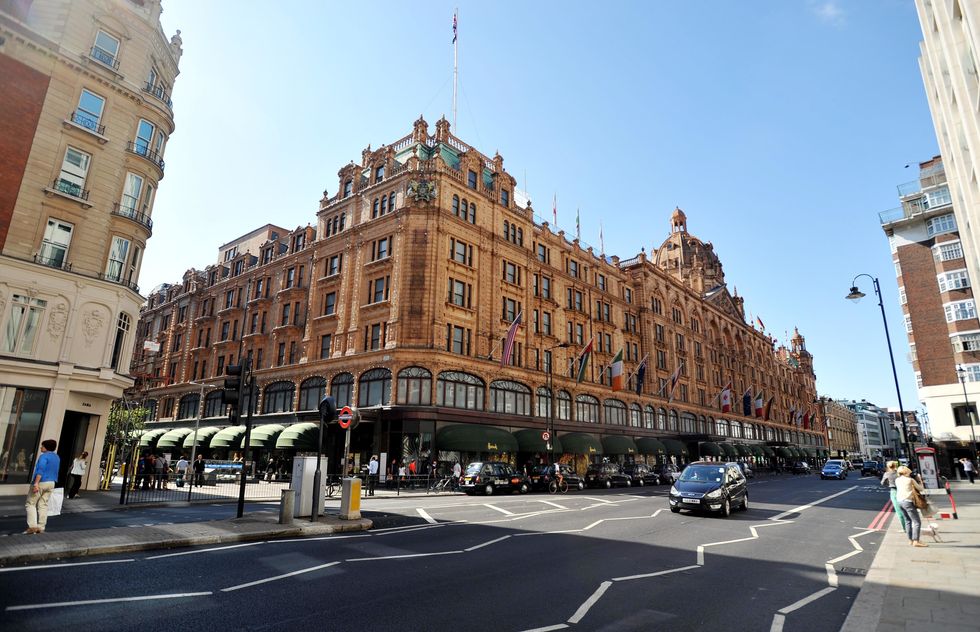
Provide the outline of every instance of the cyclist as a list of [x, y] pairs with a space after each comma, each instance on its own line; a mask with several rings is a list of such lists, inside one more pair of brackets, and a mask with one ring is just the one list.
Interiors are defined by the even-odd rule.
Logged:
[[561, 468], [559, 463], [555, 462], [553, 465], [553, 473], [556, 483], [560, 486], [563, 481], [563, 476], [561, 472]]

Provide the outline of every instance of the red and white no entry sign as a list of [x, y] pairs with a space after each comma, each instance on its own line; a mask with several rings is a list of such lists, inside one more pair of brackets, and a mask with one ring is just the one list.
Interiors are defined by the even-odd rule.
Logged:
[[353, 418], [353, 413], [352, 409], [348, 406], [344, 406], [338, 414], [338, 422], [339, 426], [343, 429], [347, 429], [350, 425]]
[[541, 435], [543, 441], [549, 441], [551, 437], [550, 433], [547, 431], [543, 431]]

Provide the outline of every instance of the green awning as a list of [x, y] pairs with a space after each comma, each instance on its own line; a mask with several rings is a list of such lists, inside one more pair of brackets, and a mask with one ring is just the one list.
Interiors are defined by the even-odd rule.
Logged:
[[719, 446], [723, 452], [725, 457], [733, 458], [739, 456], [735, 448], [732, 444], [725, 442], [719, 444]]
[[560, 436], [565, 453], [589, 455], [603, 454], [603, 447], [600, 441], [590, 434], [586, 433], [567, 433]]
[[140, 437], [139, 447], [142, 448], [152, 447], [160, 437], [167, 433], [170, 429], [154, 429], [145, 431]]
[[292, 448], [303, 451], [316, 451], [319, 431], [319, 423], [305, 422], [287, 426], [279, 435], [274, 446], [278, 449], [283, 449]]
[[815, 449], [810, 447], [805, 447], [804, 450], [807, 456], [812, 458], [817, 456], [817, 453]]
[[686, 445], [681, 441], [674, 439], [662, 439], [663, 443], [665, 447], [667, 454], [673, 456], [682, 457], [688, 455], [689, 451]]
[[739, 456], [747, 457], [752, 456], [752, 452], [750, 448], [743, 444], [735, 444], [734, 446]]
[[193, 428], [176, 428], [168, 431], [163, 435], [161, 436], [157, 442], [157, 448], [177, 448], [182, 447], [186, 435], [193, 432]]
[[715, 442], [706, 441], [699, 443], [699, 452], [701, 457], [708, 456], [719, 457], [723, 456], [721, 447]]
[[797, 458], [805, 458], [806, 456], [805, 452], [800, 447], [796, 446], [790, 446], [791, 450]]
[[[250, 447], [255, 448], [267, 448], [272, 449], [276, 447], [276, 440], [281, 432], [285, 430], [286, 426], [279, 424], [263, 424], [252, 429], [250, 437]], [[243, 435], [240, 447], [244, 448], [244, 437]]]
[[821, 452], [821, 456], [826, 458], [829, 457], [829, 453], [827, 449], [821, 449], [820, 452]]
[[[214, 426], [207, 426], [198, 429], [196, 445], [199, 446], [207, 445], [211, 438], [219, 432], [220, 432], [221, 428]], [[192, 448], [195, 444], [195, 434], [193, 430], [184, 438], [183, 447], [188, 448]]]
[[518, 443], [519, 450], [523, 452], [531, 452], [546, 453], [552, 451], [558, 454], [563, 454], [561, 441], [556, 438], [552, 438], [550, 442], [552, 447], [548, 448], [548, 444], [542, 437], [542, 430], [534, 429], [522, 429], [513, 433]]
[[662, 441], [658, 439], [650, 437], [642, 437], [635, 440], [639, 454], [660, 456], [666, 454], [666, 449]]
[[784, 458], [790, 459], [794, 458], [793, 452], [787, 447], [777, 447], [775, 450], [777, 456]]
[[751, 452], [752, 456], [759, 457], [763, 457], [765, 454], [761, 446], [757, 445], [748, 446]]
[[514, 435], [507, 431], [490, 425], [474, 424], [457, 424], [443, 427], [438, 431], [436, 438], [436, 445], [438, 450], [484, 453], [490, 453], [517, 452], [519, 448], [518, 442]]
[[764, 456], [769, 457], [777, 456], [773, 448], [767, 445], [760, 446]]
[[246, 425], [237, 425], [224, 428], [214, 435], [210, 442], [210, 448], [218, 448], [237, 447], [241, 445], [246, 429]]
[[628, 455], [637, 454], [638, 450], [636, 445], [632, 438], [620, 435], [603, 436], [601, 440], [604, 453], [611, 455]]

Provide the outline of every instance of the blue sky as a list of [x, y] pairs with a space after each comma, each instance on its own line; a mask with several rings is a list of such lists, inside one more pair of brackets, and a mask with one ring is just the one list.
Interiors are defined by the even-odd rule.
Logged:
[[919, 409], [889, 250], [876, 213], [899, 205], [895, 186], [916, 177], [915, 163], [938, 153], [918, 66], [920, 31], [912, 3], [900, 0], [836, 1], [787, 0], [587, 3], [581, 2], [288, 2], [164, 0], [163, 26], [168, 35], [181, 28], [185, 51], [173, 95], [177, 129], [166, 150], [167, 170], [154, 210], [154, 232], [143, 265], [141, 287], [179, 281], [184, 270], [214, 263], [219, 245], [268, 222], [291, 228], [312, 223], [323, 190], [338, 191], [337, 171], [369, 144], [375, 148], [406, 135], [421, 112], [431, 124], [452, 110], [451, 13], [459, 6], [459, 106], [455, 134], [490, 156], [498, 150], [541, 216], [548, 216], [557, 193], [559, 226], [573, 232], [575, 208], [581, 208], [582, 238], [598, 247], [601, 219], [606, 253], [627, 258], [664, 241], [675, 205], [686, 211], [690, 232], [713, 244], [724, 265], [727, 282], [780, 340], [797, 325], [814, 355], [820, 393], [838, 398], [864, 398], [884, 406], [897, 406], [879, 310], [872, 297], [856, 305], [843, 299], [855, 274], [880, 276], [906, 409]]

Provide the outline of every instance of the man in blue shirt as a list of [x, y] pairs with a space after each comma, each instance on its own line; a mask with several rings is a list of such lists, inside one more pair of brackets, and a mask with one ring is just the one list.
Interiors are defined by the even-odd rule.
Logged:
[[39, 534], [44, 532], [47, 520], [48, 502], [56, 482], [60, 466], [60, 460], [56, 452], [57, 441], [48, 439], [41, 443], [41, 454], [36, 463], [31, 480], [31, 485], [25, 505], [28, 527], [24, 534]]

